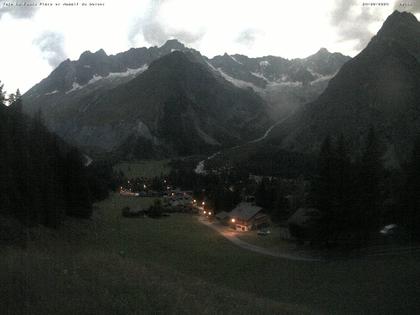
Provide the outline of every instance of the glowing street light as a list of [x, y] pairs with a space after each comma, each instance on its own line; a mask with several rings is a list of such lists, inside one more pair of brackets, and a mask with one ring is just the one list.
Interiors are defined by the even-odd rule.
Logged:
[[236, 220], [233, 218], [231, 220], [232, 223], [235, 223]]
[[209, 215], [213, 214], [209, 211], [208, 214]]
[[204, 200], [202, 203], [203, 207], [205, 204]]
[[204, 214], [206, 214], [206, 211], [204, 211]]

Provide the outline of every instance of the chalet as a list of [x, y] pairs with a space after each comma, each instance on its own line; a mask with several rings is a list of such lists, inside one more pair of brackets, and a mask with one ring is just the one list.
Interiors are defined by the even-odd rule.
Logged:
[[242, 202], [235, 207], [229, 214], [230, 220], [230, 224], [235, 230], [242, 231], [247, 231], [251, 230], [256, 229], [260, 226], [269, 223], [268, 216], [262, 212], [262, 208], [258, 206], [246, 202]]

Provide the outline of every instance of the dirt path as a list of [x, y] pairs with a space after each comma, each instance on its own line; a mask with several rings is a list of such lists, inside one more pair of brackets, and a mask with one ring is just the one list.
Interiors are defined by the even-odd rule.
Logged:
[[241, 240], [236, 236], [236, 232], [218, 224], [212, 223], [206, 220], [199, 216], [198, 221], [201, 223], [211, 228], [216, 231], [228, 240], [234, 244], [244, 249], [255, 252], [261, 254], [280, 258], [298, 261], [320, 261], [324, 260], [320, 258], [311, 257], [303, 255], [291, 253], [287, 253], [274, 251], [251, 244]]

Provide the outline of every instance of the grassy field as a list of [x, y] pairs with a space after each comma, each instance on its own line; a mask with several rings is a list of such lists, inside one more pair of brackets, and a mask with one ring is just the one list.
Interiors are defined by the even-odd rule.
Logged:
[[343, 261], [319, 262], [298, 262], [264, 256], [238, 248], [207, 227], [197, 222], [197, 217], [179, 214], [160, 219], [137, 218], [133, 219], [121, 218], [120, 209], [125, 205], [148, 205], [154, 199], [142, 198], [127, 198], [114, 195], [107, 200], [98, 204], [94, 219], [85, 221], [68, 220], [60, 231], [51, 231], [41, 228], [32, 230], [32, 241], [28, 242], [27, 248], [4, 247], [0, 248], [0, 308], [3, 314], [142, 314], [146, 313], [163, 314], [183, 313], [190, 314], [318, 314], [417, 314], [420, 306], [419, 298], [420, 259], [414, 256], [373, 258]]
[[118, 172], [122, 171], [124, 175], [128, 178], [133, 178], [140, 177], [151, 178], [156, 176], [165, 175], [169, 174], [170, 171], [169, 160], [144, 160], [138, 161], [122, 162], [118, 164], [113, 169]]

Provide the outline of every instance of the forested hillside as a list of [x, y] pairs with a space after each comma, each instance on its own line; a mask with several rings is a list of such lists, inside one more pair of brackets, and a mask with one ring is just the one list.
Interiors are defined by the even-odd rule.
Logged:
[[4, 216], [12, 216], [17, 218], [25, 224], [42, 224], [47, 226], [56, 227], [66, 215], [82, 217], [90, 217], [93, 199], [100, 198], [104, 194], [97, 191], [101, 187], [92, 185], [91, 172], [84, 164], [83, 157], [78, 150], [67, 145], [58, 137], [47, 130], [42, 123], [42, 119], [40, 115], [32, 119], [21, 113], [22, 103], [19, 92], [6, 98], [1, 84], [0, 86], [0, 214]]

